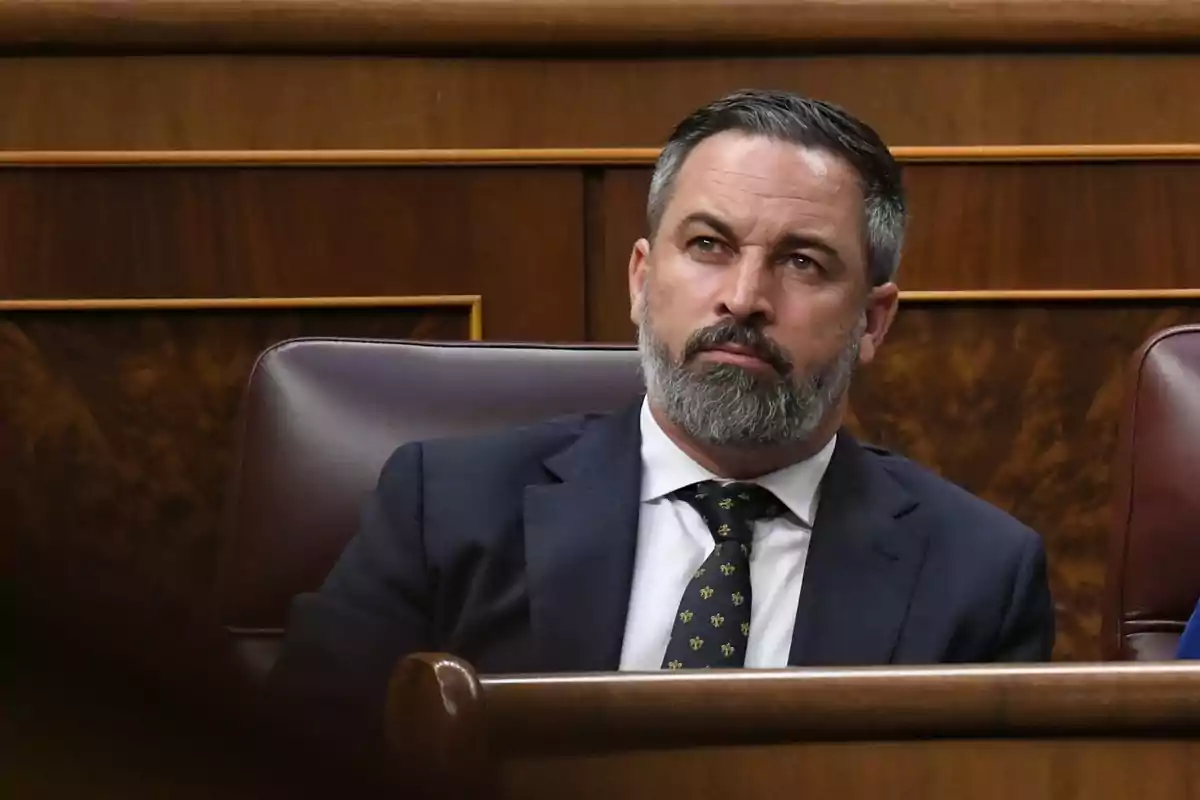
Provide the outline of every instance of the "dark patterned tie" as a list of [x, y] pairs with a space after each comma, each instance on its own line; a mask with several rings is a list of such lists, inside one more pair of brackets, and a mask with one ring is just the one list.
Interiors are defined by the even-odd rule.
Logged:
[[709, 481], [680, 489], [674, 495], [696, 508], [704, 519], [716, 543], [714, 550], [693, 575], [683, 594], [663, 661], [663, 668], [672, 669], [743, 667], [749, 634], [751, 602], [750, 557], [753, 520], [781, 516], [784, 508], [769, 491], [753, 484], [735, 483], [725, 485]]

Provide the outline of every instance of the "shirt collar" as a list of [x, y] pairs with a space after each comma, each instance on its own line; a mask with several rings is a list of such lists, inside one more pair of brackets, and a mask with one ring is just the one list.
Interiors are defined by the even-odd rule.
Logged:
[[[660, 427], [650, 410], [648, 400], [643, 400], [640, 418], [641, 440], [641, 454], [643, 467], [641, 501], [646, 502], [660, 498], [688, 485], [707, 480], [725, 481], [697, 463], [674, 443]], [[820, 485], [834, 451], [837, 437], [835, 435], [818, 453], [811, 457], [750, 481], [767, 489], [797, 517], [811, 528]]]

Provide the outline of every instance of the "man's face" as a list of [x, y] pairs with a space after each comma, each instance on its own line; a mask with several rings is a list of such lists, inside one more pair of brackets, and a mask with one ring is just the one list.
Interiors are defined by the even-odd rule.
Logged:
[[728, 131], [703, 141], [688, 156], [678, 174], [654, 240], [637, 242], [630, 261], [630, 292], [651, 400], [663, 407], [669, 418], [692, 436], [714, 444], [752, 446], [803, 441], [838, 410], [856, 364], [871, 361], [895, 311], [897, 291], [893, 284], [872, 288], [868, 279], [863, 196], [855, 171], [835, 155], [767, 138]]

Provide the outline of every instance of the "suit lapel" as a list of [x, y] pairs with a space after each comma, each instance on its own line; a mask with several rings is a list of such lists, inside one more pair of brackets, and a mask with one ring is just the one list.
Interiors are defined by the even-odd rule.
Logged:
[[925, 553], [925, 536], [906, 527], [898, 520], [917, 503], [882, 467], [875, 458], [843, 431], [840, 435], [825, 479], [806, 564], [789, 661], [792, 665], [858, 665], [890, 663]]
[[641, 479], [639, 404], [628, 410], [589, 422], [576, 442], [546, 461], [545, 466], [559, 482], [527, 487], [524, 499], [526, 557], [532, 625], [544, 669], [552, 671], [605, 671], [618, 669], [633, 567], [638, 522]]

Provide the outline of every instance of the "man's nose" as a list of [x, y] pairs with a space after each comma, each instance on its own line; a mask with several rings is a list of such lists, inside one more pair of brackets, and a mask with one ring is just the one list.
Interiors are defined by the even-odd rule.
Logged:
[[746, 319], [760, 314], [769, 322], [773, 317], [773, 305], [771, 301], [774, 277], [762, 254], [755, 251], [743, 252], [736, 263], [730, 267], [728, 278], [721, 300], [721, 308], [717, 311], [723, 316], [732, 316], [738, 319]]

